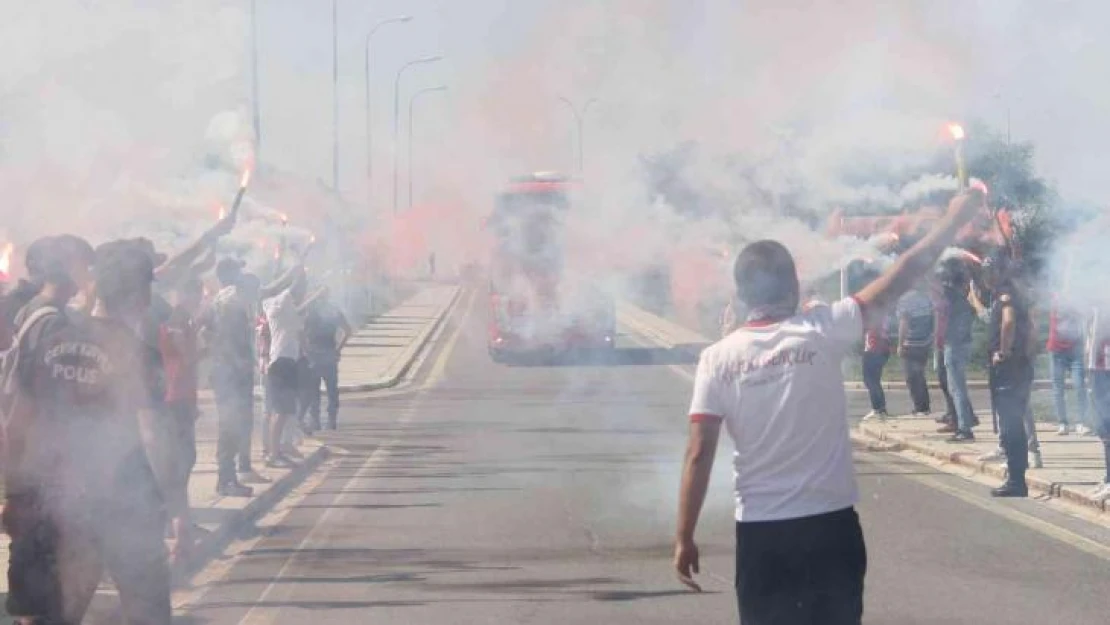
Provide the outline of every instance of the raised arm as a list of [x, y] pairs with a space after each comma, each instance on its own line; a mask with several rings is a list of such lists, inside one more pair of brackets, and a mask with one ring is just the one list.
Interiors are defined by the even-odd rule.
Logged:
[[235, 220], [235, 215], [227, 215], [203, 233], [193, 242], [160, 265], [155, 271], [156, 278], [162, 283], [168, 285], [178, 284], [193, 275], [194, 265], [203, 260], [202, 255], [212, 247], [219, 238], [229, 233], [234, 226]]
[[985, 194], [977, 189], [972, 189], [953, 198], [945, 215], [929, 233], [895, 261], [887, 270], [857, 293], [855, 297], [867, 314], [883, 314], [918, 280], [927, 273], [936, 262], [944, 249], [952, 243], [959, 231], [985, 208]]
[[286, 289], [288, 289], [303, 271], [303, 267], [299, 264], [295, 264], [283, 274], [268, 284], [261, 287], [260, 292], [261, 299], [264, 300], [274, 297]]

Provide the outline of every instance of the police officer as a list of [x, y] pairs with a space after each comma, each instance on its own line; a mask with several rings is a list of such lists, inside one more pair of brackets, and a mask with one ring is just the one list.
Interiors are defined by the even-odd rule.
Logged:
[[1028, 409], [1033, 378], [1030, 302], [1028, 296], [1015, 280], [1018, 267], [1003, 252], [985, 259], [983, 266], [984, 286], [992, 293], [989, 317], [989, 338], [991, 398], [998, 415], [1001, 446], [1006, 455], [1008, 472], [1006, 483], [990, 492], [994, 497], [1025, 497], [1028, 493], [1025, 475], [1028, 465], [1029, 450], [1024, 421]]

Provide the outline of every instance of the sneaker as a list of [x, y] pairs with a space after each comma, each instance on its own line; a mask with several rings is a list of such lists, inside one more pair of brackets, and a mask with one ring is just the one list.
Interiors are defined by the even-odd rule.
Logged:
[[239, 472], [239, 481], [244, 484], [268, 484], [272, 483], [272, 480], [252, 470], [245, 472]]
[[918, 410], [920, 411], [914, 411], [911, 416], [918, 417], [927, 417], [931, 415], [931, 411], [927, 410], [922, 411]]
[[1101, 485], [1091, 492], [1089, 496], [1096, 501], [1101, 502], [1110, 501], [1110, 482]]
[[253, 494], [253, 489], [237, 482], [235, 483], [228, 483], [220, 485], [217, 488], [218, 495], [228, 497], [251, 497]]
[[1080, 436], [1092, 436], [1095, 434], [1093, 429], [1088, 426], [1083, 424], [1078, 424], [1075, 429], [1076, 434]]
[[1029, 464], [1030, 468], [1039, 469], [1043, 468], [1043, 460], [1042, 455], [1040, 451], [1030, 451], [1029, 454]]
[[283, 455], [279, 454], [267, 458], [265, 463], [268, 468], [291, 468], [296, 465], [288, 458]]
[[950, 443], [957, 443], [974, 442], [975, 440], [975, 435], [971, 432], [957, 431], [954, 435], [946, 440]]
[[936, 432], [942, 434], [954, 434], [958, 432], [958, 431], [955, 425], [949, 423], [937, 428]]
[[978, 460], [982, 462], [1006, 462], [1006, 454], [1000, 447], [991, 452], [980, 456]]
[[1058, 436], [1065, 436], [1070, 433], [1070, 429], [1068, 424], [1061, 423], [1056, 432]]
[[887, 413], [884, 411], [873, 410], [863, 416], [862, 420], [865, 421], [879, 420], [883, 420], [887, 417]]
[[1027, 485], [1023, 484], [1015, 484], [1008, 482], [1001, 486], [991, 490], [991, 496], [999, 498], [1007, 498], [1028, 497], [1028, 492]]

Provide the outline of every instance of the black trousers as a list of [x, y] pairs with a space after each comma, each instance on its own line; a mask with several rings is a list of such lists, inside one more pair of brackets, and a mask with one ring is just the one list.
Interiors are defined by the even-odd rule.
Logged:
[[318, 428], [320, 424], [321, 403], [321, 383], [323, 383], [327, 396], [327, 409], [328, 423], [335, 425], [339, 408], [338, 365], [338, 361], [329, 361], [309, 363], [304, 373], [304, 382], [300, 417], [303, 424], [307, 415], [311, 419], [310, 423]]
[[890, 356], [889, 352], [864, 352], [862, 358], [862, 372], [864, 384], [868, 391], [872, 410], [885, 412], [887, 408], [885, 394], [882, 384], [882, 372]]
[[1019, 360], [1011, 358], [997, 365], [992, 365], [990, 373], [992, 403], [998, 415], [1000, 438], [1000, 444], [1007, 456], [1008, 481], [1014, 484], [1024, 484], [1026, 471], [1028, 467], [1028, 439], [1025, 427], [1025, 416], [1028, 411], [1034, 373], [1032, 363], [1029, 359]]
[[736, 527], [736, 588], [741, 625], [860, 625], [863, 612], [864, 581], [867, 565], [866, 549], [858, 516], [853, 507], [835, 512], [790, 520], [759, 522], [737, 522]]
[[944, 416], [945, 422], [955, 426], [957, 425], [957, 410], [952, 396], [949, 390], [947, 368], [943, 347], [938, 347], [936, 351], [936, 367], [939, 385], [945, 399], [946, 409]]
[[230, 380], [218, 381], [214, 379], [213, 384], [218, 418], [217, 465], [218, 485], [237, 483], [236, 470], [236, 460], [239, 460], [241, 468], [250, 470], [250, 458], [249, 441], [253, 424], [253, 382], [245, 380], [236, 381]]
[[929, 347], [903, 347], [902, 362], [906, 382], [913, 403], [915, 412], [930, 412], [930, 398], [925, 373], [930, 353]]

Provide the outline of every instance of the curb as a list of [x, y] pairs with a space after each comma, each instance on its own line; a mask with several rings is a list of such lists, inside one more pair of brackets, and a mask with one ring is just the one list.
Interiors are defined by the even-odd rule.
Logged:
[[[911, 450], [947, 463], [974, 469], [977, 472], [1000, 479], [1006, 479], [1006, 466], [997, 463], [978, 461], [978, 453], [963, 451], [946, 451], [902, 436], [892, 435], [885, 431], [873, 429], [869, 426], [861, 423], [852, 433], [852, 438], [862, 444], [885, 443], [887, 447], [876, 449], [880, 451], [894, 451]], [[1107, 502], [1099, 502], [1070, 487], [1032, 475], [1027, 475], [1026, 480], [1029, 489], [1050, 497], [1061, 498], [1103, 512], [1108, 512]]]
[[[967, 380], [968, 389], [981, 390], [989, 390], [989, 382], [986, 380]], [[1052, 380], [1035, 380], [1033, 383], [1033, 390], [1051, 390], [1053, 386]], [[903, 390], [907, 388], [905, 382], [885, 382], [881, 383], [884, 390]], [[849, 389], [856, 390], [866, 390], [865, 385], [860, 381], [845, 381], [844, 386]], [[931, 389], [940, 389], [939, 383], [935, 382], [929, 382], [927, 386]], [[1068, 388], [1069, 390], [1073, 387], [1069, 382]]]
[[412, 365], [447, 317], [458, 301], [462, 288], [456, 286], [448, 302], [439, 313], [434, 321], [426, 327], [418, 337], [394, 363], [400, 363], [400, 366], [390, 365], [394, 368], [377, 381], [364, 384], [344, 385], [339, 387], [340, 393], [346, 393], [363, 392], [386, 389], [397, 385], [408, 372]]
[[228, 518], [213, 532], [205, 535], [195, 543], [195, 556], [184, 562], [176, 562], [171, 565], [171, 574], [176, 588], [184, 584], [220, 554], [243, 530], [251, 525], [287, 496], [289, 492], [298, 486], [330, 456], [330, 451], [326, 446], [322, 445], [306, 457], [304, 461], [274, 482], [270, 488], [253, 499], [242, 509], [231, 513]]

